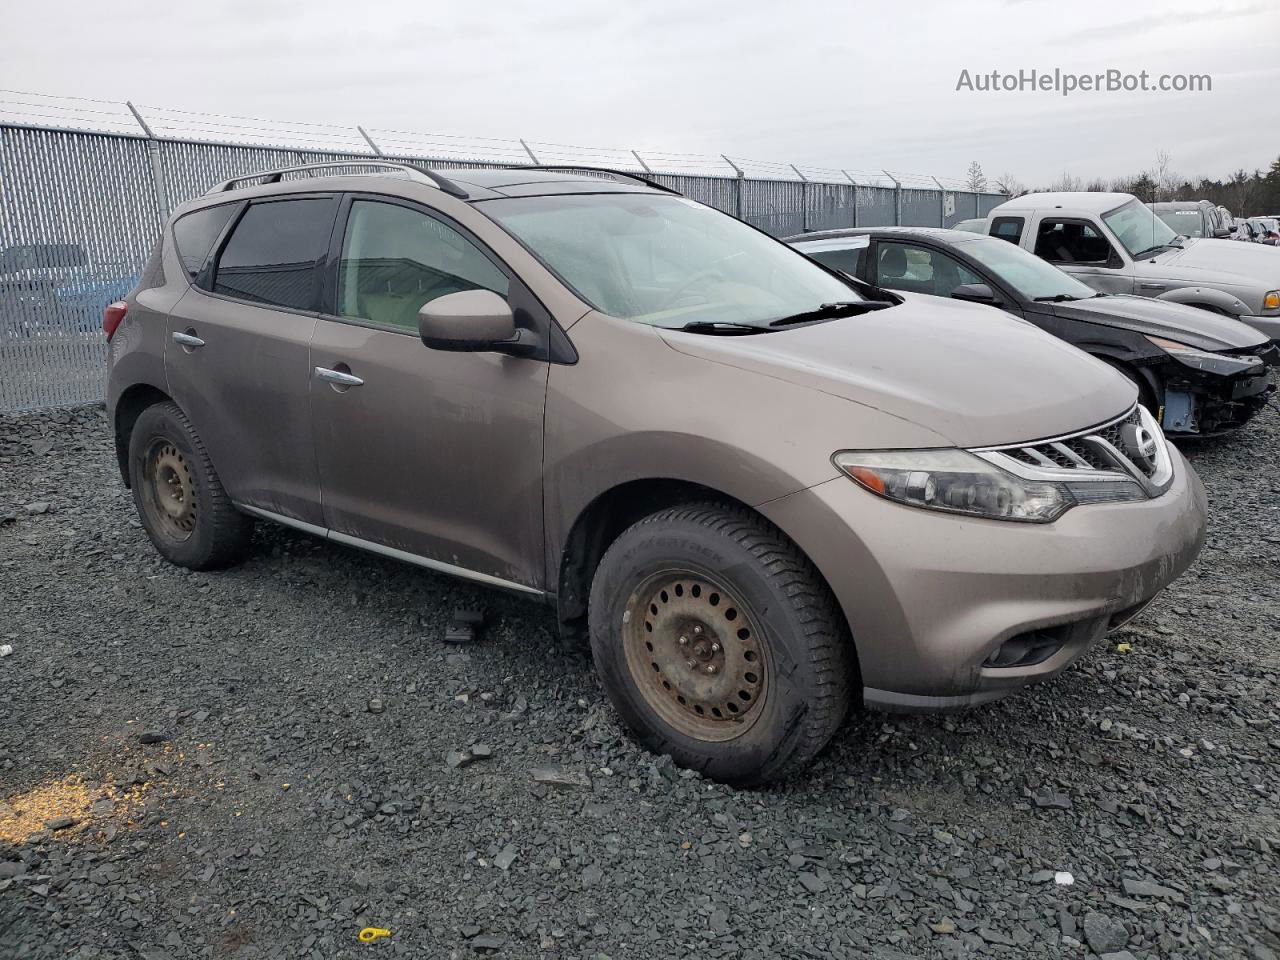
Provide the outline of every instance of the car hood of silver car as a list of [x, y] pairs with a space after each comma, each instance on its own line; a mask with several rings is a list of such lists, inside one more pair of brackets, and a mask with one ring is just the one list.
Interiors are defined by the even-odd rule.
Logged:
[[667, 334], [667, 342], [680, 352], [752, 371], [840, 397], [913, 422], [964, 448], [992, 446], [1070, 434], [1123, 414], [1136, 401], [1136, 387], [1104, 363], [1027, 323], [991, 307], [924, 295], [897, 293], [903, 303], [889, 308], [767, 334], [729, 337]]
[[1250, 303], [1251, 308], [1258, 310], [1262, 293], [1280, 288], [1280, 249], [1258, 244], [1245, 244], [1225, 239], [1185, 239], [1182, 246], [1136, 262], [1137, 271], [1147, 277], [1175, 280], [1202, 280], [1207, 284], [1219, 287], [1229, 284], [1243, 286], [1257, 291], [1258, 303]]

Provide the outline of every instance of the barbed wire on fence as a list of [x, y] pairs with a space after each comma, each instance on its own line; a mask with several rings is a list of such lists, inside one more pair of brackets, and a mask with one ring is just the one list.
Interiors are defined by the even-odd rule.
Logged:
[[333, 152], [347, 154], [513, 165], [525, 163], [599, 165], [639, 173], [843, 184], [873, 187], [971, 192], [962, 178], [861, 168], [840, 168], [727, 155], [714, 155], [633, 148], [595, 146], [529, 139], [444, 134], [356, 124], [274, 119], [0, 88], [0, 124], [236, 146]]

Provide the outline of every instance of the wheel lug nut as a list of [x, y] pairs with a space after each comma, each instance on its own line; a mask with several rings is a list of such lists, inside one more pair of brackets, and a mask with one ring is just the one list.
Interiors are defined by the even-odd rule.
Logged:
[[689, 638], [686, 636], [679, 636], [678, 641], [679, 645], [683, 646], [687, 646], [689, 642]]
[[693, 628], [693, 633], [696, 635], [701, 635], [703, 632], [703, 627], [700, 625], [695, 625]]
[[697, 660], [692, 658], [687, 661], [687, 666], [692, 669], [697, 668]]
[[707, 674], [716, 674], [718, 667], [714, 664], [708, 664], [705, 669]]
[[721, 645], [717, 642], [713, 642], [711, 645], [711, 650], [713, 653], [717, 653], [721, 651]]

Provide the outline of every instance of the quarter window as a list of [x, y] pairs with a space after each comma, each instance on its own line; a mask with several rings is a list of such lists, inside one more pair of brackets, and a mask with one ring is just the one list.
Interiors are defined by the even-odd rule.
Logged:
[[319, 310], [319, 302], [316, 263], [327, 251], [332, 224], [333, 200], [325, 197], [253, 203], [238, 223], [222, 251], [214, 275], [213, 292], [260, 304], [304, 310]]
[[880, 242], [877, 255], [877, 283], [887, 288], [944, 297], [950, 297], [955, 288], [961, 285], [983, 283], [982, 279], [947, 254], [911, 244]]
[[1112, 249], [1109, 243], [1092, 225], [1076, 221], [1045, 219], [1040, 222], [1036, 241], [1035, 254], [1051, 262], [1062, 263], [1084, 263], [1097, 264], [1106, 263], [1112, 255]]
[[174, 238], [178, 253], [190, 278], [194, 280], [202, 269], [216, 240], [239, 204], [225, 204], [195, 211], [178, 219], [173, 226]]
[[866, 244], [861, 247], [854, 249], [828, 249], [812, 251], [806, 251], [811, 258], [828, 267], [855, 276], [860, 268], [863, 255], [866, 249]]
[[339, 266], [337, 306], [339, 315], [417, 332], [417, 314], [424, 304], [447, 294], [484, 288], [506, 298], [509, 286], [508, 278], [477, 246], [453, 228], [439, 220], [403, 206], [373, 201], [356, 201], [352, 203]]
[[1016, 245], [1020, 243], [1024, 222], [1022, 217], [1002, 217], [994, 219], [990, 231], [991, 235], [1010, 242]]

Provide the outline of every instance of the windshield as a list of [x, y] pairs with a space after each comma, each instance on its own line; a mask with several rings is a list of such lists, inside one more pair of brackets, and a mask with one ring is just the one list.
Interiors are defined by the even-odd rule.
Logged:
[[620, 193], [609, 194], [544, 196], [487, 201], [479, 206], [524, 244], [581, 297], [603, 313], [665, 328], [679, 328], [691, 323], [729, 323], [765, 326], [772, 321], [816, 310], [824, 304], [862, 301], [855, 288], [823, 270], [799, 253], [731, 217], [684, 198], [666, 195]]
[[1200, 238], [1204, 236], [1203, 223], [1203, 218], [1198, 210], [1161, 211], [1157, 216], [1176, 233], [1187, 237]]
[[1130, 255], [1135, 258], [1148, 253], [1154, 253], [1171, 244], [1177, 234], [1144, 204], [1135, 199], [1104, 215], [1102, 219]]
[[1096, 291], [1031, 252], [1000, 239], [985, 236], [956, 246], [994, 273], [1000, 280], [1024, 297], [1031, 300], [1056, 298], [1077, 299], [1093, 297]]

